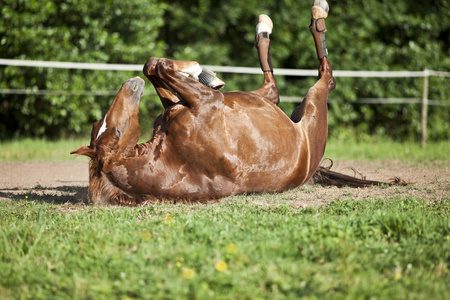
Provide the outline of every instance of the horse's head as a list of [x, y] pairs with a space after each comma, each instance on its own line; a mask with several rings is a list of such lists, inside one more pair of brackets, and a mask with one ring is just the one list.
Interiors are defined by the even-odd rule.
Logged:
[[85, 155], [94, 160], [98, 160], [104, 162], [116, 154], [121, 153], [125, 153], [136, 145], [140, 137], [139, 110], [139, 101], [142, 96], [145, 83], [140, 77], [135, 77], [125, 82], [122, 86], [115, 98], [111, 106], [105, 115], [103, 119], [94, 123], [91, 135], [90, 146], [84, 146], [71, 152], [71, 154]]

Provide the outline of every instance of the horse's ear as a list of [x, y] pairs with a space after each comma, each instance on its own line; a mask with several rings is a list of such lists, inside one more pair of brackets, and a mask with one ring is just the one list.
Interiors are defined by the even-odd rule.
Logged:
[[95, 156], [95, 151], [92, 149], [86, 146], [83, 146], [79, 148], [79, 149], [71, 151], [70, 154], [84, 155], [90, 157], [92, 160]]

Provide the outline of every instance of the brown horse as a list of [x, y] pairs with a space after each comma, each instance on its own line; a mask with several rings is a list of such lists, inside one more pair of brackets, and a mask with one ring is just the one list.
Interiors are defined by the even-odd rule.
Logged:
[[221, 81], [208, 73], [211, 80], [204, 82], [200, 76], [204, 72], [197, 62], [150, 58], [144, 66], [143, 73], [154, 86], [166, 110], [155, 121], [153, 138], [145, 143], [137, 145], [140, 135], [140, 127], [138, 117], [140, 99], [143, 93], [144, 81], [139, 76], [124, 83], [104, 118], [93, 125], [90, 144], [70, 153], [91, 157], [89, 191], [94, 202], [133, 205], [154, 200], [189, 201], [215, 199], [225, 196], [248, 192], [276, 192], [296, 187], [308, 181], [316, 171], [324, 154], [327, 138], [327, 96], [336, 87], [324, 42], [325, 20], [329, 5], [315, 6], [315, 10], [323, 14], [318, 17], [313, 16], [310, 29], [316, 42], [317, 52], [320, 63], [318, 80], [308, 91], [302, 103], [294, 110], [290, 119], [277, 107], [279, 98], [269, 53], [272, 23], [266, 15], [259, 16], [255, 42], [264, 76], [264, 82], [260, 88], [251, 92], [221, 92], [215, 88], [222, 86]]

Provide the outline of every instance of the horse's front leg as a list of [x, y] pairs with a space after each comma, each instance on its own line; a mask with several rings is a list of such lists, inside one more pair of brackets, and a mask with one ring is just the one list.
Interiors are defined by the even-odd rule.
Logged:
[[203, 105], [207, 104], [214, 104], [216, 100], [223, 101], [223, 97], [222, 93], [199, 81], [203, 70], [197, 62], [193, 61], [179, 61], [162, 58], [158, 59], [154, 58], [150, 58], [144, 66], [143, 73], [152, 83], [156, 82], [158, 87], [155, 86], [166, 98], [175, 103], [181, 101], [187, 103], [190, 108], [198, 108]]
[[162, 80], [157, 76], [155, 71], [158, 60], [159, 59], [155, 57], [151, 57], [147, 62], [144, 67], [143, 73], [153, 85], [159, 97], [164, 108], [172, 106], [180, 102], [179, 98], [173, 90]]
[[[177, 72], [184, 72], [188, 74], [192, 74], [193, 76], [200, 68], [200, 70], [197, 74], [197, 75], [201, 73], [202, 68], [200, 67], [198, 62], [194, 61], [184, 61], [170, 60], [172, 69]], [[143, 68], [143, 72], [145, 76], [156, 76], [158, 75], [156, 69], [158, 64], [159, 58], [153, 57], [151, 57], [146, 63]]]

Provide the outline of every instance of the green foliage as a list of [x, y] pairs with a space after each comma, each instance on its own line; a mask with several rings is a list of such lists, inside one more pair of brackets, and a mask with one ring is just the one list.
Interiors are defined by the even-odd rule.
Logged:
[[[183, 60], [196, 60], [203, 64], [257, 67], [259, 63], [253, 46], [255, 18], [262, 12], [270, 15], [274, 23], [271, 51], [274, 68], [294, 68], [313, 69], [318, 67], [313, 41], [308, 28], [310, 21], [310, 1], [274, 0], [261, 2], [256, 0], [242, 1], [183, 0], [163, 1], [102, 1], [94, 3], [87, 1], [47, 1], [45, 5], [37, 1], [27, 0], [19, 2], [7, 0], [2, 7], [2, 17], [0, 21], [0, 57], [22, 59], [142, 64], [151, 56], [166, 57]], [[447, 0], [419, 1], [354, 0], [336, 1], [329, 0], [331, 10], [326, 22], [328, 30], [326, 36], [331, 64], [335, 70], [404, 70], [417, 71], [425, 68], [446, 71], [450, 69], [449, 35], [450, 31], [450, 8]], [[367, 134], [385, 136], [398, 139], [417, 139], [420, 134], [420, 104], [361, 105], [356, 103], [356, 98], [420, 98], [422, 94], [422, 79], [337, 78], [337, 88], [331, 95], [329, 120], [331, 137], [342, 137], [350, 133], [358, 136]], [[99, 119], [112, 101], [112, 96], [62, 96], [0, 95], [0, 139], [16, 135], [57, 136], [88, 131], [93, 121]], [[111, 72], [5, 67], [0, 67], [0, 88], [66, 90], [71, 91], [118, 90], [121, 83], [140, 72]], [[448, 107], [429, 108], [429, 136], [431, 140], [450, 139], [450, 115]], [[280, 95], [302, 97], [314, 82], [314, 78], [277, 76]], [[219, 74], [226, 82], [225, 90], [255, 90], [262, 82], [262, 77], [253, 75]], [[450, 82], [448, 78], [430, 77], [429, 99], [450, 101]], [[145, 129], [149, 130], [151, 119], [162, 109], [154, 95], [144, 99], [141, 110]], [[280, 106], [289, 114], [293, 107], [291, 103]]]
[[[450, 67], [449, 49], [450, 13], [448, 1], [395, 1], [372, 1], [357, 2], [347, 1], [336, 3], [331, 12], [341, 17], [327, 19], [328, 34], [327, 39], [333, 68], [339, 70], [405, 70], [414, 71], [428, 69], [448, 71]], [[338, 136], [340, 127], [360, 128], [364, 131], [373, 134], [386, 134], [395, 138], [418, 137], [420, 130], [420, 104], [408, 105], [359, 105], [354, 103], [355, 98], [422, 98], [422, 79], [369, 79], [347, 78], [338, 80], [338, 87], [331, 97], [336, 100], [330, 104], [330, 135]], [[434, 139], [449, 139], [450, 125], [448, 121], [450, 117], [448, 107], [432, 107], [430, 111], [430, 137]], [[429, 99], [450, 101], [450, 82], [448, 78], [431, 78]]]
[[448, 284], [450, 251], [448, 214], [450, 206], [448, 198], [436, 203], [424, 202], [414, 198], [378, 199], [333, 202], [327, 207], [295, 210], [285, 205], [275, 206], [260, 206], [251, 204], [247, 197], [235, 197], [215, 205], [170, 205], [160, 204], [137, 208], [61, 206], [26, 200], [2, 201], [0, 207], [0, 298], [27, 299], [71, 298], [76, 299], [118, 298], [155, 299], [211, 299], [219, 298], [234, 299], [279, 298], [338, 299], [380, 298], [397, 299], [444, 299], [449, 297]]
[[[82, 62], [144, 64], [150, 54], [162, 56], [165, 44], [157, 39], [160, 28], [164, 24], [163, 15], [166, 4], [155, 1], [99, 1], [95, 2], [82, 0], [72, 1], [47, 1], [44, 5], [39, 1], [7, 1], [1, 7], [0, 34], [1, 40], [0, 57], [20, 59]], [[96, 120], [100, 119], [111, 102], [113, 96], [108, 96], [14, 95], [2, 95], [0, 114], [2, 121], [0, 125], [0, 137], [5, 138], [15, 134], [52, 137], [76, 133], [85, 132]], [[139, 75], [139, 72], [115, 72], [38, 68], [0, 67], [0, 88], [37, 90], [90, 91], [105, 90], [118, 91], [122, 83], [131, 77]], [[153, 111], [156, 103], [147, 105]], [[144, 114], [148, 110], [143, 108]]]

